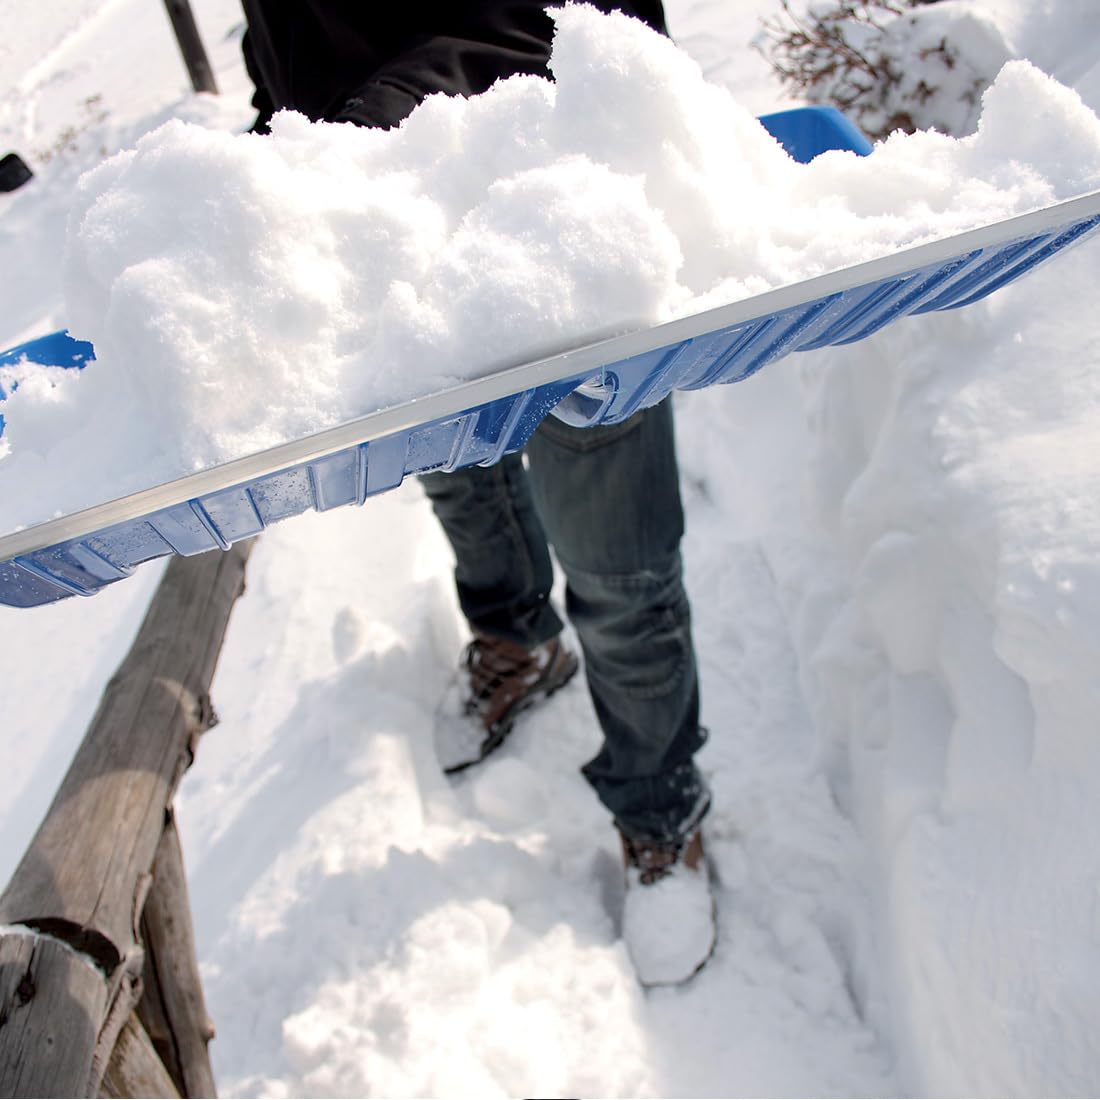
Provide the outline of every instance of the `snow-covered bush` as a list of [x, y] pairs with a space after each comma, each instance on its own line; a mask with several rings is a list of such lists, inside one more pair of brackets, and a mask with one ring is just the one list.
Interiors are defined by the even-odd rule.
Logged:
[[790, 0], [781, 0], [783, 12], [765, 21], [759, 47], [789, 91], [811, 103], [832, 104], [846, 113], [873, 140], [899, 129], [909, 133], [928, 128], [961, 137], [976, 127], [982, 93], [1012, 54], [996, 24], [967, 0], [824, 0], [797, 14]]

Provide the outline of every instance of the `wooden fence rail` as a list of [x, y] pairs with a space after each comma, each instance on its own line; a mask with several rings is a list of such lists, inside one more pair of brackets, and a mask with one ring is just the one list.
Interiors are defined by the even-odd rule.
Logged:
[[212, 1032], [202, 999], [181, 852], [171, 812], [171, 799], [201, 736], [214, 722], [209, 689], [232, 607], [242, 590], [250, 541], [224, 552], [171, 560], [132, 648], [107, 686], [94, 719], [44, 819], [0, 900], [0, 1096], [214, 1095], [214, 1083], [206, 1048]]

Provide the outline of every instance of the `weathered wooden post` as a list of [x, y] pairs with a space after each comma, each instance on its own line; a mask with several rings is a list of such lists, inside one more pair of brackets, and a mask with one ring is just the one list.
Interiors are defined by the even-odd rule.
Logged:
[[137, 1015], [181, 1097], [212, 1097], [217, 1094], [206, 1046], [215, 1034], [205, 1008], [190, 915], [191, 911], [181, 847], [173, 816], [170, 812], [153, 865], [153, 882], [142, 917], [141, 932], [146, 951], [142, 998], [137, 1007]]
[[177, 41], [195, 91], [216, 94], [218, 91], [212, 69], [210, 65], [188, 0], [165, 0], [165, 6], [173, 27]]
[[210, 1032], [201, 998], [179, 847], [168, 809], [178, 782], [191, 761], [199, 737], [213, 722], [209, 688], [232, 607], [243, 588], [244, 567], [252, 544], [245, 541], [225, 552], [171, 560], [131, 650], [106, 688], [100, 706], [45, 817], [0, 901], [0, 1096], [95, 1096], [113, 1055], [130, 1048], [138, 1061], [154, 1046], [134, 1012], [142, 995], [143, 976], [151, 972], [174, 1052], [164, 1078], [192, 1096], [210, 1094], [214, 1088], [205, 1049]]

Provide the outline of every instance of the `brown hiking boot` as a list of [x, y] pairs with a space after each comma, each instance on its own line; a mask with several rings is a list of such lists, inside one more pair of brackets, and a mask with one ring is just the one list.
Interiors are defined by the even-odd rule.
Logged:
[[578, 668], [577, 658], [557, 637], [532, 648], [479, 633], [464, 651], [460, 673], [466, 680], [465, 696], [460, 706], [461, 714], [447, 715], [437, 724], [435, 742], [440, 764], [445, 773], [454, 773], [478, 762], [502, 744], [522, 712], [552, 694], [570, 680]]
[[622, 934], [640, 983], [645, 986], [672, 985], [684, 982], [700, 970], [713, 952], [716, 936], [714, 901], [699, 828], [681, 842], [663, 843], [634, 840], [621, 833], [626, 879]]

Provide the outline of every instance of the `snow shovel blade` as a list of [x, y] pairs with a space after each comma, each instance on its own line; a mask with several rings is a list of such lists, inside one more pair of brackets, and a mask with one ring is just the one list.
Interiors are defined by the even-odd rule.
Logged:
[[[790, 353], [859, 341], [900, 317], [966, 306], [1016, 279], [1100, 229], [1100, 191], [797, 283], [692, 316], [577, 347], [336, 425], [308, 436], [0, 537], [0, 603], [24, 608], [75, 595], [92, 595], [142, 562], [173, 553], [188, 555], [229, 546], [290, 515], [355, 503], [398, 485], [410, 474], [492, 463], [521, 448], [548, 413], [577, 426], [617, 423], [675, 391], [736, 382]], [[32, 358], [36, 342], [0, 356], [0, 365], [17, 351]], [[82, 358], [74, 347], [66, 365]]]

